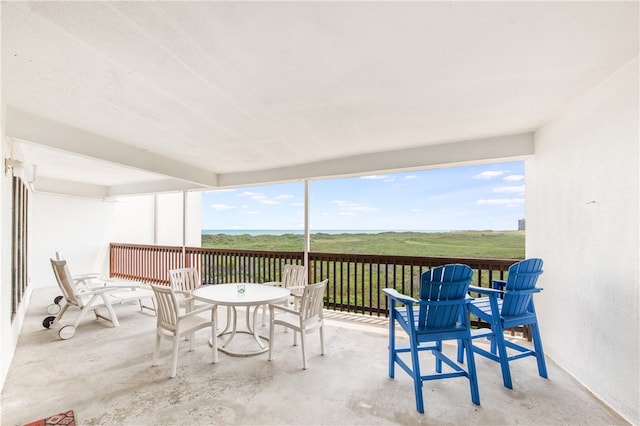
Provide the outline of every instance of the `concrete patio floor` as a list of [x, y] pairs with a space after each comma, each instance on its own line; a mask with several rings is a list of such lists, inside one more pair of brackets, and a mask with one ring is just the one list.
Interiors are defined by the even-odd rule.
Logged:
[[[273, 361], [269, 362], [266, 354], [242, 358], [220, 354], [220, 363], [212, 364], [207, 331], [197, 332], [194, 351], [188, 353], [188, 343], [181, 342], [176, 379], [169, 379], [171, 342], [163, 340], [159, 367], [150, 366], [154, 343], [155, 317], [138, 311], [134, 305], [116, 307], [121, 327], [115, 328], [89, 314], [70, 340], [59, 340], [56, 329], [43, 329], [41, 323], [46, 315], [46, 307], [58, 293], [56, 288], [34, 290], [14, 359], [2, 391], [0, 425], [19, 425], [70, 409], [74, 410], [78, 425], [371, 425], [461, 424], [482, 425], [522, 424], [535, 425], [603, 425], [626, 424], [624, 420], [612, 413], [571, 377], [548, 360], [549, 379], [539, 378], [534, 358], [512, 362], [514, 390], [502, 387], [499, 365], [477, 356], [481, 406], [471, 404], [468, 381], [462, 378], [424, 382], [425, 415], [416, 412], [412, 381], [399, 367], [393, 380], [387, 376], [387, 331], [386, 326], [346, 320], [328, 312], [325, 329], [326, 356], [320, 356], [318, 332], [308, 335], [309, 368], [303, 371], [300, 347], [292, 347], [292, 334], [277, 330]], [[456, 347], [450, 346], [451, 355]]]

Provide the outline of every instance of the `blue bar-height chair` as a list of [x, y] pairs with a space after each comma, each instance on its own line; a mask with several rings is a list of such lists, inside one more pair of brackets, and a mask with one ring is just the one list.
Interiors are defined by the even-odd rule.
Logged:
[[[394, 379], [396, 363], [413, 378], [417, 410], [424, 414], [424, 406], [422, 388], [423, 381], [459, 377], [466, 377], [470, 380], [471, 398], [473, 403], [479, 405], [480, 401], [471, 340], [469, 318], [467, 307], [469, 300], [466, 296], [473, 272], [469, 266], [460, 264], [449, 264], [431, 269], [421, 274], [420, 300], [400, 294], [396, 289], [387, 288], [383, 289], [389, 300], [389, 376]], [[467, 349], [468, 369], [464, 369], [442, 353], [442, 343], [445, 339], [462, 341], [463, 346]], [[419, 351], [431, 351], [435, 358], [435, 370], [437, 374], [422, 375], [420, 371]], [[409, 335], [409, 346], [398, 346], [395, 341], [396, 323]], [[401, 353], [410, 353], [410, 365], [401, 358]], [[442, 362], [449, 366], [454, 371], [442, 373]]]
[[[485, 288], [470, 286], [468, 290], [488, 296], [474, 299], [469, 306], [470, 313], [491, 325], [490, 329], [473, 330], [472, 339], [487, 338], [490, 342], [490, 352], [473, 344], [473, 351], [478, 354], [500, 363], [502, 372], [504, 386], [512, 390], [512, 383], [509, 362], [518, 359], [530, 356], [534, 356], [537, 360], [539, 375], [547, 379], [547, 372], [542, 343], [532, 296], [543, 289], [536, 287], [537, 280], [542, 271], [543, 260], [538, 258], [529, 258], [509, 266], [507, 281], [499, 280], [493, 280], [493, 288]], [[530, 327], [534, 350], [504, 339], [504, 333], [505, 329], [526, 325]], [[459, 345], [458, 350], [458, 361], [463, 362], [463, 347]], [[511, 356], [507, 351], [508, 347], [511, 351]]]

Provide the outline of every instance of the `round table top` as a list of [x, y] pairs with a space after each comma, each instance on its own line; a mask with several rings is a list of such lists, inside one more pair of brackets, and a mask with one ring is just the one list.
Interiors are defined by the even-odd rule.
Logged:
[[[279, 302], [287, 299], [290, 295], [290, 291], [285, 288], [269, 285], [250, 283], [230, 283], [224, 284], [205, 285], [193, 291], [194, 298], [202, 301], [220, 305], [233, 306], [244, 306], [259, 305]], [[245, 289], [244, 293], [238, 293], [238, 285], [244, 285]]]

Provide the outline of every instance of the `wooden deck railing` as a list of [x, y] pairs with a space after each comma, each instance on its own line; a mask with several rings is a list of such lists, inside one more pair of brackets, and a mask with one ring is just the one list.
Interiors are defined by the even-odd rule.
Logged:
[[[325, 305], [327, 309], [381, 316], [387, 316], [387, 300], [382, 292], [383, 288], [392, 287], [403, 293], [418, 297], [420, 275], [429, 268], [448, 263], [465, 263], [475, 270], [473, 285], [488, 286], [493, 279], [504, 279], [509, 266], [518, 260], [507, 259], [456, 258], [368, 255], [310, 252], [309, 257], [309, 282], [318, 282], [328, 277]], [[227, 282], [255, 282], [279, 281], [284, 263], [303, 264], [304, 253], [296, 251], [257, 251], [185, 247], [145, 245], [112, 243], [110, 247], [110, 273], [112, 277], [138, 280], [150, 283], [169, 283], [168, 270], [181, 267], [197, 267], [205, 284], [217, 284]]]

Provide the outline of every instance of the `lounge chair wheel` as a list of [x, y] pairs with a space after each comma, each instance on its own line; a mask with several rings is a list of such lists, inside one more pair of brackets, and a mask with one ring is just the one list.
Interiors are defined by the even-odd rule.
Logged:
[[51, 324], [54, 322], [55, 318], [54, 316], [49, 316], [44, 319], [42, 324], [44, 328], [50, 328]]
[[63, 296], [58, 296], [54, 298], [54, 302], [57, 306], [63, 298]]
[[50, 304], [47, 308], [47, 313], [54, 315], [60, 312], [61, 308], [59, 304], [53, 303], [54, 304]]
[[59, 330], [58, 334], [60, 338], [60, 339], [65, 340], [69, 339], [74, 336], [76, 330], [74, 326], [70, 325], [65, 325]]

